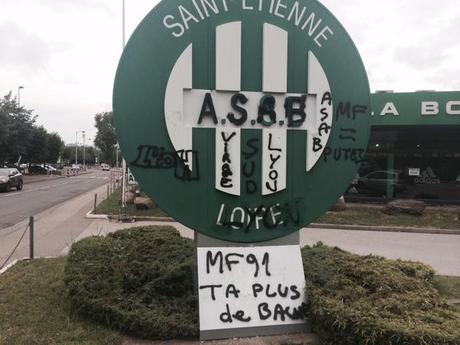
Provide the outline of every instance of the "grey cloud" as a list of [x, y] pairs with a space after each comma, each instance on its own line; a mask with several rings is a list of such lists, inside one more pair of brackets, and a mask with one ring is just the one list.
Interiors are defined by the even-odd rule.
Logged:
[[432, 28], [428, 34], [420, 34], [420, 36], [410, 44], [406, 45], [400, 45], [395, 51], [395, 58], [398, 60], [415, 69], [424, 68], [432, 68], [443, 64], [443, 63], [452, 53], [450, 52], [452, 48], [460, 47], [460, 43], [458, 40], [458, 33], [460, 33], [460, 23], [458, 19], [452, 18], [448, 19], [446, 18], [438, 25], [432, 25], [431, 28]]
[[410, 46], [400, 47], [396, 49], [395, 54], [395, 60], [403, 63], [416, 70], [418, 70], [436, 67], [444, 62], [448, 56], [448, 55], [444, 50], [440, 49], [436, 49], [431, 46], [428, 42], [426, 45], [420, 46]]
[[429, 82], [435, 85], [437, 90], [460, 90], [460, 68], [454, 69], [439, 68], [431, 72], [425, 79]]
[[33, 69], [45, 69], [47, 64], [50, 59], [52, 53], [50, 47], [43, 39], [36, 35], [27, 33], [14, 23], [10, 22], [3, 23], [0, 23], [0, 40], [2, 43], [2, 49], [0, 49], [0, 63], [11, 66], [14, 65], [24, 67], [29, 67]]
[[[99, 10], [112, 14], [113, 10], [112, 10], [111, 6], [109, 6], [107, 1], [101, 0], [40, 0], [39, 2], [43, 5], [49, 8], [59, 12], [63, 12], [71, 10], [86, 10], [84, 9]], [[110, 0], [108, 1], [114, 1]]]

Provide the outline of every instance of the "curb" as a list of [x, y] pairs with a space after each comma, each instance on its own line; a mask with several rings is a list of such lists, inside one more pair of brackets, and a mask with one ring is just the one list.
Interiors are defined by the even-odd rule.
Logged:
[[86, 219], [96, 219], [109, 220], [109, 216], [108, 215], [100, 214], [93, 214], [93, 211], [95, 210], [91, 210], [87, 212], [85, 216]]
[[26, 261], [31, 261], [39, 259], [52, 259], [60, 257], [58, 256], [44, 256], [40, 257], [37, 257], [33, 259], [26, 257], [20, 259], [16, 259], [11, 262], [0, 270], [0, 275], [4, 274], [7, 271], [19, 262]]
[[[460, 229], [448, 229], [426, 228], [404, 227], [369, 226], [359, 225], [328, 224], [312, 223], [307, 226], [309, 228], [330, 230], [335, 229], [347, 230], [362, 231], [385, 232], [407, 233], [430, 234], [460, 235]], [[139, 221], [173, 222], [177, 222], [172, 217], [156, 217], [136, 216], [132, 216], [125, 218], [117, 216], [105, 215], [97, 215], [93, 214], [93, 209], [86, 214], [86, 218], [91, 219], [99, 219], [119, 221], [130, 221], [134, 222]]]
[[98, 214], [93, 214], [94, 209], [89, 211], [88, 211], [84, 218], [91, 219], [99, 219], [113, 221], [130, 221], [134, 222], [141, 221], [146, 221], [167, 222], [175, 222], [177, 221], [170, 217], [158, 217], [136, 216], [128, 216], [126, 217], [114, 215]]
[[413, 233], [426, 234], [433, 234], [456, 235], [460, 235], [460, 229], [449, 229], [427, 228], [403, 227], [399, 227], [373, 226], [353, 225], [331, 224], [325, 224], [313, 223], [307, 226], [311, 228], [326, 229], [336, 229], [349, 230], [362, 231], [385, 232]]
[[7, 271], [17, 263], [21, 261], [30, 260], [29, 258], [21, 258], [23, 259], [18, 259], [14, 260], [0, 270], [0, 275], [4, 274]]

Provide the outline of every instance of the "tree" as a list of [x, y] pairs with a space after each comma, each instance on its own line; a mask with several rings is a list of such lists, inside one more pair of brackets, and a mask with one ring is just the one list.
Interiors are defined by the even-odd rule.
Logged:
[[12, 91], [0, 100], [0, 167], [6, 164], [13, 165], [19, 162], [38, 163], [56, 163], [62, 152], [64, 144], [60, 136], [56, 133], [49, 134], [44, 127], [35, 125], [37, 115], [33, 115], [32, 111], [19, 106], [16, 99], [12, 97]]
[[58, 161], [62, 154], [64, 149], [64, 142], [58, 133], [51, 133], [46, 136], [48, 136], [47, 140], [48, 144], [48, 155], [46, 161], [51, 163], [55, 163]]
[[31, 138], [32, 138], [35, 126], [36, 116], [32, 115], [32, 110], [28, 110], [23, 107], [19, 107], [16, 98], [12, 98], [12, 91], [0, 100], [0, 119], [1, 123], [0, 138], [0, 165], [5, 162], [16, 163], [21, 156], [27, 156]]
[[101, 152], [101, 157], [102, 161], [110, 164], [114, 164], [115, 158], [115, 146], [117, 142], [117, 138], [115, 132], [113, 124], [113, 116], [112, 112], [107, 112], [103, 113], [99, 113], [95, 115], [95, 126], [97, 130], [97, 134], [95, 138], [94, 142], [96, 146]]
[[[63, 149], [62, 155], [62, 159], [65, 164], [75, 164], [75, 144], [72, 145], [66, 145]], [[96, 157], [99, 163], [99, 158], [100, 154], [98, 150], [90, 145], [85, 148], [85, 158], [86, 164], [91, 165], [96, 163]], [[77, 151], [78, 157], [78, 163], [82, 164], [83, 156], [83, 149], [82, 145], [77, 147], [78, 153]]]
[[[62, 157], [63, 163], [66, 164], [75, 164], [75, 146], [74, 144], [72, 145], [66, 145], [63, 150]], [[78, 157], [82, 157], [81, 155], [80, 148], [77, 147], [78, 153]]]
[[30, 138], [26, 144], [27, 152], [25, 156], [25, 160], [31, 163], [46, 163], [47, 161], [49, 151], [48, 148], [48, 134], [46, 130], [41, 126], [39, 127], [32, 127], [32, 133]]

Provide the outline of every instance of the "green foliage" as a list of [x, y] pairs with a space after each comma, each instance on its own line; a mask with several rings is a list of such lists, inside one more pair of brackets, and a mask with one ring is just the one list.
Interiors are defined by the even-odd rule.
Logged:
[[[121, 188], [117, 188], [108, 198], [104, 200], [96, 207], [95, 214], [103, 214], [107, 215], [116, 216], [125, 215], [131, 217], [133, 216], [138, 217], [167, 217], [169, 216], [154, 203], [154, 207], [151, 209], [136, 209], [136, 206], [133, 204], [127, 204], [126, 209], [122, 209], [120, 201], [121, 199]], [[140, 196], [145, 196], [142, 192]]]
[[117, 143], [117, 139], [113, 125], [113, 116], [112, 112], [107, 112], [103, 113], [99, 113], [95, 115], [95, 126], [97, 130], [97, 134], [95, 138], [94, 142], [97, 148], [101, 151], [102, 157], [101, 156], [102, 162], [114, 165], [115, 161], [115, 144]]
[[423, 228], [460, 229], [460, 223], [458, 219], [458, 213], [456, 209], [447, 207], [437, 208], [427, 208], [422, 216], [416, 217], [405, 214], [400, 214], [396, 216], [392, 215], [387, 215], [381, 212], [381, 208], [377, 207], [363, 207], [354, 205], [342, 212], [328, 212], [315, 221], [318, 223], [332, 224], [365, 225], [376, 226], [374, 225], [385, 226], [412, 227]]
[[[75, 144], [71, 145], [68, 145], [63, 148], [62, 159], [65, 164], [75, 164]], [[96, 164], [96, 157], [99, 157], [99, 153], [98, 150], [91, 146], [85, 146], [85, 161], [87, 165]], [[77, 148], [78, 152], [77, 153], [78, 164], [82, 164], [83, 160], [83, 147], [79, 145]]]
[[56, 133], [48, 133], [47, 136], [47, 153], [46, 162], [52, 163], [56, 163], [63, 152], [64, 148], [64, 142], [60, 136]]
[[5, 95], [3, 99], [0, 99], [0, 111], [2, 123], [2, 129], [0, 132], [0, 166], [4, 161], [17, 162], [20, 155], [27, 155], [29, 146], [28, 143], [32, 137], [35, 124], [36, 117], [32, 115], [32, 111], [18, 106], [16, 99], [12, 97], [12, 91], [9, 94]]
[[343, 345], [354, 345], [358, 344], [379, 345], [460, 345], [460, 314], [449, 307], [433, 286], [434, 273], [430, 267], [420, 263], [388, 260], [373, 256], [362, 257], [345, 252], [337, 248], [331, 248], [320, 244], [312, 248], [306, 246], [302, 251], [307, 286], [306, 290], [309, 316], [314, 330], [320, 335], [324, 344]]
[[0, 101], [0, 167], [5, 163], [16, 164], [21, 156], [21, 163], [25, 162], [32, 163], [51, 163], [56, 162], [62, 151], [63, 145], [63, 141], [57, 133], [50, 134], [41, 126], [35, 124], [37, 116], [32, 114], [32, 110], [28, 110], [23, 107], [19, 107], [16, 99], [12, 97], [12, 92], [6, 95]]
[[119, 231], [106, 237], [94, 237], [83, 240], [73, 245], [68, 260], [65, 279], [73, 306], [83, 315], [114, 328], [139, 336], [157, 339], [170, 339], [196, 337], [198, 332], [196, 302], [193, 286], [193, 242], [180, 236], [173, 227], [142, 227]]
[[80, 319], [77, 315], [71, 312], [70, 304], [67, 297], [63, 278], [66, 259], [61, 257], [56, 259], [42, 259], [31, 261], [24, 261], [19, 263], [0, 276], [0, 345], [60, 345], [64, 344], [73, 345], [114, 345], [121, 344], [121, 338], [118, 333]]
[[452, 276], [435, 276], [434, 281], [434, 286], [442, 295], [448, 297], [446, 298], [460, 300], [460, 277]]

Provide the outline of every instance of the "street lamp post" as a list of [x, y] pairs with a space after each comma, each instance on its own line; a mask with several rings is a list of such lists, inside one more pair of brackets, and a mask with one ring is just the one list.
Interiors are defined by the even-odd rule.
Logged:
[[[76, 131], [76, 135], [75, 148], [75, 165], [79, 164], [78, 163], [78, 133], [83, 133], [83, 140], [84, 142], [85, 131]], [[83, 158], [84, 156], [84, 151], [83, 153]]]
[[[126, 180], [127, 168], [125, 159], [123, 157], [122, 164], [122, 207], [125, 208], [126, 206]], [[125, 47], [125, 17], [126, 13], [125, 8], [125, 0], [122, 0], [122, 53]], [[118, 147], [117, 149], [117, 154], [118, 152]]]
[[83, 139], [83, 169], [86, 170], [86, 166], [85, 153], [85, 138], [86, 132], [84, 131], [82, 131]]
[[23, 86], [19, 86], [18, 89], [18, 107], [19, 109], [21, 105], [20, 104], [20, 91], [25, 88]]
[[119, 146], [118, 142], [115, 146], [116, 160], [116, 168], [119, 168]]
[[125, 44], [125, 28], [126, 24], [125, 17], [125, 0], [122, 0], [122, 50], [124, 50]]
[[75, 148], [75, 165], [79, 164], [78, 163], [78, 156], [77, 158], [78, 154], [78, 131], [76, 131], [76, 135]]

